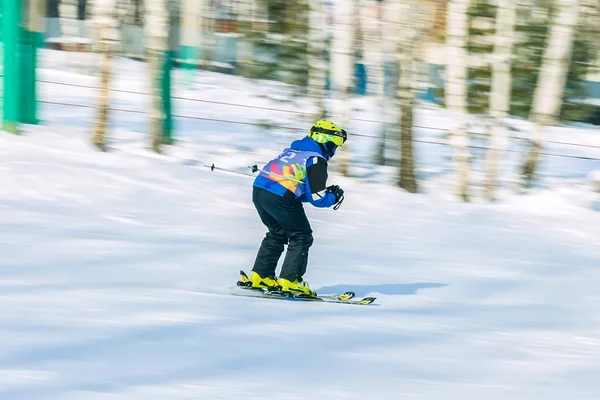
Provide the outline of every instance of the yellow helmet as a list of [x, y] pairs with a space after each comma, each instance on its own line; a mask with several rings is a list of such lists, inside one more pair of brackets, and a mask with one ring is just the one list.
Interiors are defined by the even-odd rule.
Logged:
[[343, 145], [347, 139], [347, 132], [334, 123], [328, 120], [323, 119], [316, 122], [311, 128], [308, 135], [312, 139], [323, 146], [329, 158], [330, 158], [335, 154], [335, 150]]

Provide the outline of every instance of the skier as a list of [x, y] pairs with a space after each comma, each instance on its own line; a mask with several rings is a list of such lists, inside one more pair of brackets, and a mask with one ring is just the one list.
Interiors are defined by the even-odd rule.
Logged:
[[[344, 192], [339, 186], [327, 186], [327, 162], [335, 155], [336, 149], [344, 144], [347, 139], [347, 132], [329, 120], [319, 120], [311, 128], [307, 137], [295, 141], [278, 156], [267, 164], [254, 181], [252, 199], [261, 220], [268, 229], [260, 247], [249, 279], [253, 288], [264, 288], [268, 290], [279, 290], [297, 295], [313, 297], [317, 295], [302, 278], [306, 271], [308, 259], [308, 251], [313, 242], [312, 230], [303, 208], [302, 202], [310, 202], [313, 206], [324, 208], [341, 205]], [[287, 243], [287, 251], [279, 278], [275, 274], [276, 267]]]

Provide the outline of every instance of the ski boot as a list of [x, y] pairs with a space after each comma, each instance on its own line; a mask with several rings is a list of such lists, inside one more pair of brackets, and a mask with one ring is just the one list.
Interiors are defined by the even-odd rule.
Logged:
[[254, 271], [252, 271], [250, 275], [249, 279], [252, 284], [252, 288], [258, 288], [265, 289], [268, 291], [275, 291], [280, 290], [280, 286], [278, 282], [276, 277], [272, 276], [261, 277], [259, 274]]
[[278, 282], [280, 286], [283, 293], [291, 294], [291, 295], [299, 297], [317, 297], [317, 293], [315, 291], [311, 290], [307, 282], [298, 280], [292, 281], [285, 279], [279, 278]]
[[280, 287], [277, 281], [277, 277], [261, 277], [257, 272], [252, 271], [249, 278], [244, 271], [240, 271], [241, 276], [241, 280], [237, 282], [237, 285], [244, 288], [257, 290], [262, 291], [279, 291]]

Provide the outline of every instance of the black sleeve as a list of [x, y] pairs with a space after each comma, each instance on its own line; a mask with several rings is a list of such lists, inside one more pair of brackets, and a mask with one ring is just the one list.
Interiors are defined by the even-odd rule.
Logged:
[[317, 193], [326, 189], [326, 185], [328, 177], [327, 169], [328, 165], [324, 159], [319, 157], [314, 157], [316, 158], [315, 162], [311, 165], [307, 167], [307, 177], [311, 193]]

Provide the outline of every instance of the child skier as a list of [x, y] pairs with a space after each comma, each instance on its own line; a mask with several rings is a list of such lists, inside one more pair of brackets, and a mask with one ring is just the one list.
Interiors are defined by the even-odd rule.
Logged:
[[[279, 290], [305, 296], [317, 296], [302, 278], [306, 271], [308, 259], [308, 251], [313, 242], [312, 230], [303, 208], [302, 202], [309, 202], [314, 206], [324, 208], [342, 203], [344, 191], [338, 186], [327, 186], [327, 162], [335, 155], [336, 149], [344, 144], [347, 139], [347, 132], [329, 120], [319, 120], [311, 128], [307, 137], [295, 141], [276, 158], [270, 161], [254, 180], [252, 199], [261, 220], [268, 229], [257, 254], [250, 278], [252, 287], [270, 290]], [[287, 243], [288, 247], [279, 279], [275, 274], [276, 267]]]

